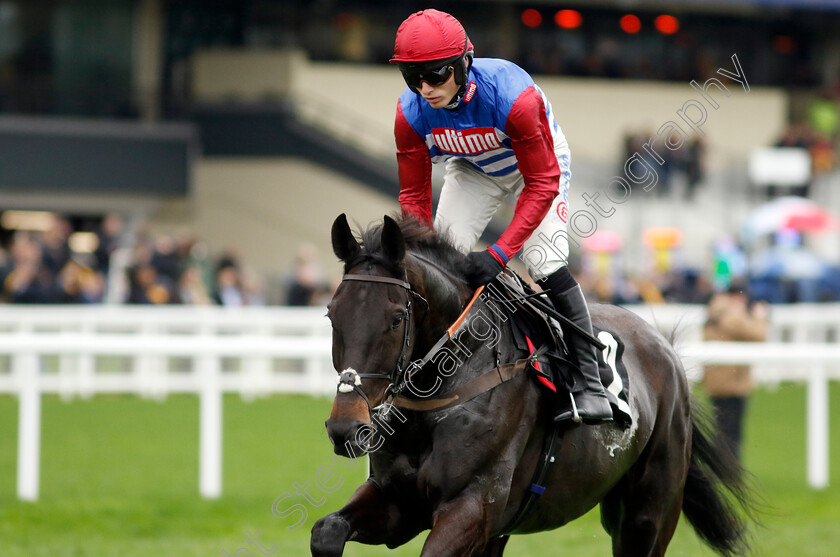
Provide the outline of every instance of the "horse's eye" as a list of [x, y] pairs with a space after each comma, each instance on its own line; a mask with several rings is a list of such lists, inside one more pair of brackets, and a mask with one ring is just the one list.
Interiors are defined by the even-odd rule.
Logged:
[[391, 327], [392, 330], [396, 330], [400, 325], [402, 322], [404, 318], [404, 314], [400, 313], [400, 314], [395, 315], [392, 320]]

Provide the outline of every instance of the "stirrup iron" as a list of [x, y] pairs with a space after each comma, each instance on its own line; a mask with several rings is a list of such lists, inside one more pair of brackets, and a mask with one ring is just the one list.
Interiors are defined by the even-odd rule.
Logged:
[[579, 414], [577, 406], [573, 394], [569, 392], [572, 408], [572, 421], [576, 423], [581, 423], [582, 420]]

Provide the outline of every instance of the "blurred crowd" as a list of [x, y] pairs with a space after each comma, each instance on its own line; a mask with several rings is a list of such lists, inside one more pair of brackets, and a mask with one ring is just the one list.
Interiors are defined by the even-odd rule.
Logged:
[[[139, 234], [135, 239], [128, 265], [122, 265], [125, 282], [121, 284], [119, 275], [109, 282], [123, 295], [110, 297], [112, 301], [122, 300], [131, 304], [174, 304], [240, 306], [258, 306], [266, 304], [264, 283], [260, 276], [243, 265], [235, 251], [227, 251], [214, 259], [209, 258], [207, 246], [188, 232], [182, 232], [172, 236]], [[121, 261], [119, 256], [111, 259]]]
[[681, 303], [706, 304], [714, 293], [710, 275], [701, 273], [692, 269], [632, 275], [623, 274], [614, 276], [584, 272], [577, 277], [589, 300], [595, 302], [622, 305], [644, 303], [652, 304], [669, 303]]
[[74, 257], [68, 241], [71, 226], [62, 219], [54, 219], [49, 228], [39, 233], [26, 231], [15, 233], [7, 249], [0, 249], [0, 279], [2, 286], [2, 301], [14, 303], [89, 303], [101, 301], [106, 287], [105, 276], [107, 272], [107, 253], [98, 249], [88, 255], [87, 261]]
[[840, 302], [840, 265], [835, 261], [821, 256], [808, 246], [807, 237], [791, 229], [780, 229], [749, 248], [729, 236], [721, 236], [712, 247], [712, 259], [706, 268], [683, 267], [674, 265], [663, 268], [657, 265], [644, 274], [629, 275], [618, 271], [605, 273], [591, 264], [582, 264], [577, 271], [578, 279], [591, 301], [615, 304], [658, 303], [707, 304], [716, 294], [736, 289], [746, 294], [751, 302], [761, 301], [773, 304]]
[[104, 218], [96, 231], [85, 233], [81, 241], [74, 242], [74, 232], [70, 223], [60, 216], [53, 215], [48, 226], [41, 230], [19, 230], [12, 233], [6, 246], [0, 248], [0, 300], [7, 303], [46, 304], [81, 304], [98, 303], [222, 305], [227, 306], [262, 305], [267, 303], [264, 281], [259, 275], [244, 266], [235, 252], [228, 251], [213, 259], [209, 256], [207, 246], [187, 231], [172, 235], [153, 235], [143, 229], [128, 231], [121, 217], [112, 214]]
[[825, 87], [808, 96], [798, 109], [798, 113], [791, 121], [774, 144], [775, 147], [804, 149], [808, 153], [811, 163], [811, 177], [801, 184], [785, 188], [774, 188], [773, 195], [796, 195], [809, 198], [812, 180], [837, 168], [838, 162], [837, 153], [840, 146], [840, 84], [834, 87]]
[[[623, 275], [616, 277], [594, 276], [583, 276], [580, 281], [590, 301], [620, 305], [644, 303], [650, 304], [665, 303], [694, 304], [707, 304], [717, 292], [726, 290], [715, 286], [713, 273], [690, 268], [673, 270], [663, 273], [653, 273], [641, 275]], [[740, 278], [734, 284], [741, 284], [750, 301], [762, 301], [774, 304], [840, 302], [840, 268], [828, 268], [820, 277], [784, 277], [761, 271]]]
[[[21, 230], [13, 232], [0, 248], [0, 302], [32, 304], [88, 304], [92, 303], [173, 304], [239, 306], [284, 305], [295, 306], [326, 305], [335, 287], [329, 279], [316, 246], [302, 243], [282, 275], [265, 277], [248, 268], [231, 249], [211, 258], [207, 245], [186, 230], [172, 235], [151, 233], [142, 226], [127, 227], [119, 215], [106, 216], [95, 231], [83, 233], [84, 238], [77, 238], [69, 221], [53, 214], [48, 226], [39, 231]], [[751, 299], [780, 303], [840, 301], [840, 266], [817, 255], [807, 246], [807, 236], [785, 229], [766, 236], [766, 242], [746, 248], [732, 237], [722, 237], [713, 245], [711, 262], [703, 269], [653, 263], [646, 272], [633, 275], [624, 273], [618, 260], [604, 265], [604, 254], [586, 253], [575, 254], [572, 269], [591, 301], [616, 304], [655, 303], [707, 304], [716, 292], [725, 292], [735, 284], [743, 284]]]
[[623, 142], [624, 150], [624, 157], [621, 161], [621, 168], [618, 169], [619, 175], [624, 171], [624, 164], [635, 155], [644, 157], [652, 167], [656, 167], [659, 180], [655, 189], [656, 194], [661, 197], [667, 197], [674, 188], [674, 184], [680, 180], [684, 183], [683, 196], [686, 201], [691, 201], [694, 197], [698, 186], [702, 181], [705, 175], [705, 142], [698, 136], [692, 135], [681, 148], [675, 150], [662, 148], [660, 156], [664, 162], [654, 165], [651, 157], [643, 146], [655, 134], [650, 130], [633, 130], [625, 133]]

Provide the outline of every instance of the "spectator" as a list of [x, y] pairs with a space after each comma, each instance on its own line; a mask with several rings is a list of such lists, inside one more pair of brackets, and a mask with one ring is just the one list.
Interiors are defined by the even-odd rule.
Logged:
[[[720, 428], [725, 440], [739, 460], [744, 417], [748, 397], [753, 387], [749, 365], [715, 365], [705, 367], [702, 383], [704, 389], [714, 405]], [[703, 331], [703, 339], [709, 341], [741, 341], [760, 342], [766, 340], [768, 315], [767, 306], [762, 303], [756, 303], [750, 306], [745, 292], [737, 285], [733, 285], [728, 291], [716, 294], [709, 303], [707, 311], [707, 319]]]
[[172, 289], [164, 277], [159, 277], [155, 268], [147, 263], [133, 266], [129, 271], [129, 294], [127, 303], [132, 304], [166, 304], [172, 302]]
[[175, 248], [180, 261], [180, 265], [183, 269], [194, 268], [203, 285], [205, 292], [209, 294], [212, 290], [214, 277], [213, 264], [208, 254], [209, 249], [206, 243], [196, 238], [192, 232], [182, 229], [175, 234]]
[[56, 282], [56, 303], [84, 304], [101, 302], [104, 291], [104, 277], [102, 273], [97, 271], [75, 259], [70, 259], [59, 273]]
[[829, 271], [829, 265], [811, 249], [803, 245], [803, 237], [793, 229], [780, 229], [773, 237], [773, 245], [752, 255], [750, 263], [750, 278], [755, 286], [761, 289], [761, 297], [772, 303], [810, 303], [819, 301], [819, 285]]
[[18, 232], [13, 239], [10, 251], [10, 257], [6, 267], [3, 271], [3, 298], [7, 301], [13, 303], [52, 303], [54, 299], [53, 276], [47, 268], [42, 265], [42, 246], [28, 233]]
[[44, 231], [41, 241], [42, 250], [41, 261], [44, 266], [50, 274], [54, 277], [61, 271], [70, 259], [71, 255], [71, 251], [68, 240], [72, 230], [70, 223], [66, 220], [57, 216], [53, 216], [51, 223], [48, 229]]
[[245, 305], [245, 299], [243, 294], [241, 277], [237, 267], [232, 264], [228, 259], [218, 268], [216, 275], [215, 284], [214, 301], [218, 304], [232, 307]]
[[262, 306], [266, 305], [265, 288], [265, 284], [261, 276], [251, 269], [246, 268], [240, 273], [241, 279], [241, 287], [244, 304], [250, 306]]
[[657, 196], [666, 197], [671, 190], [674, 169], [679, 161], [676, 154], [670, 149], [666, 149], [658, 153], [662, 160], [657, 166], [643, 145], [654, 135], [650, 130], [626, 131], [623, 139], [624, 157], [620, 162], [619, 175], [624, 171], [624, 167], [628, 161], [635, 157], [644, 159], [645, 163], [657, 168], [658, 182], [655, 187]]
[[173, 238], [167, 235], [158, 235], [153, 242], [154, 246], [151, 258], [151, 262], [159, 275], [174, 283], [178, 280], [182, 270], [181, 266], [182, 261], [177, 252], [175, 242]]
[[687, 303], [704, 304], [708, 302], [712, 295], [712, 288], [711, 283], [706, 276], [693, 269], [673, 270], [665, 277], [667, 281], [662, 290], [663, 296], [667, 302], [674, 303]]
[[637, 276], [632, 279], [633, 285], [638, 292], [642, 302], [646, 304], [655, 304], [664, 303], [665, 301], [661, 291], [655, 280], [649, 277], [643, 276]]
[[695, 195], [697, 186], [702, 180], [705, 174], [704, 169], [705, 143], [698, 137], [694, 137], [685, 146], [681, 164], [686, 180], [685, 200], [692, 201]]
[[326, 290], [324, 272], [318, 260], [318, 252], [316, 246], [309, 244], [302, 244], [299, 248], [293, 264], [288, 274], [286, 304], [292, 306], [303, 306], [312, 305], [317, 294]]
[[211, 300], [206, 287], [203, 281], [201, 270], [196, 266], [190, 266], [184, 270], [179, 279], [178, 284], [178, 300], [181, 304], [198, 305], [209, 305]]
[[733, 280], [739, 280], [744, 278], [747, 272], [747, 258], [743, 248], [732, 236], [724, 235], [715, 240], [712, 250], [713, 256], [712, 282], [715, 290], [721, 291], [728, 290]]
[[107, 277], [110, 269], [110, 257], [113, 252], [121, 246], [122, 237], [124, 226], [123, 220], [118, 214], [110, 214], [105, 217], [97, 234], [98, 242], [94, 255], [95, 255], [97, 268]]

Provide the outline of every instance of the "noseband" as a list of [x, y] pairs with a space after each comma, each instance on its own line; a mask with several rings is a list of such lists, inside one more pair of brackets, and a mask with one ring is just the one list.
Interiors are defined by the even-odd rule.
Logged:
[[391, 372], [379, 373], [359, 373], [350, 368], [341, 372], [338, 378], [339, 392], [347, 392], [356, 391], [366, 402], [370, 410], [370, 401], [361, 388], [361, 379], [365, 378], [384, 379], [389, 379], [390, 383], [386, 395], [390, 393], [396, 394], [403, 389], [394, 385], [404, 384], [405, 362], [410, 357], [411, 333], [411, 326], [413, 311], [412, 298], [417, 298], [425, 307], [426, 311], [423, 317], [424, 321], [429, 311], [429, 305], [426, 299], [414, 290], [408, 282], [394, 278], [370, 275], [348, 274], [343, 276], [342, 281], [354, 281], [389, 284], [398, 286], [406, 290], [409, 295], [406, 301], [404, 316], [404, 331], [401, 349], [394, 367]]

